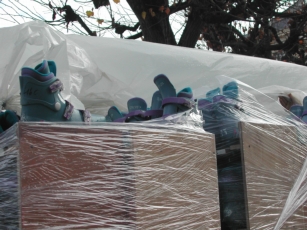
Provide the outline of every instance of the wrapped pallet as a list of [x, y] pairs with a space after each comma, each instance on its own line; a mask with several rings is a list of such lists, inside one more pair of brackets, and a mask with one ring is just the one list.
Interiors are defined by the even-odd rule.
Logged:
[[295, 115], [285, 110], [275, 101], [254, 89], [237, 81], [232, 81], [231, 84], [236, 86], [231, 91], [223, 90], [223, 94], [214, 96], [212, 104], [206, 99], [200, 100], [199, 104], [205, 121], [204, 129], [215, 134], [216, 141], [221, 219], [222, 229], [306, 229], [307, 223], [306, 207], [307, 208], [306, 198], [299, 194], [304, 192], [305, 170], [303, 166], [307, 155], [307, 136], [306, 125]]
[[[18, 167], [19, 177], [12, 181], [16, 185], [19, 180], [20, 229], [92, 229], [103, 228], [126, 229], [193, 229], [220, 228], [219, 205], [215, 147], [214, 136], [201, 130], [186, 129], [179, 126], [133, 124], [129, 125], [115, 124], [88, 125], [57, 123], [19, 123], [15, 128], [18, 132], [12, 132], [10, 138], [15, 138], [16, 142], [13, 155], [19, 159]], [[17, 196], [14, 196], [15, 202], [11, 209], [15, 219], [15, 227], [17, 222]]]

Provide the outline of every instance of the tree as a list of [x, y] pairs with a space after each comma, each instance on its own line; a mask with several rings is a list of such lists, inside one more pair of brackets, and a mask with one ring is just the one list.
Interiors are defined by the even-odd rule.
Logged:
[[[77, 32], [85, 32], [90, 36], [104, 35], [107, 31], [118, 34], [121, 38], [132, 39], [142, 38], [144, 41], [211, 50], [274, 59], [282, 59], [301, 64], [305, 64], [305, 46], [307, 14], [307, 8], [304, 0], [122, 0], [121, 4], [119, 0], [68, 0], [64, 1], [35, 0], [33, 1], [52, 12], [52, 20], [45, 17], [19, 2], [10, 1], [11, 5], [5, 4], [17, 13], [11, 16], [15, 18], [23, 12], [28, 12], [22, 17], [43, 20], [52, 25], [60, 27], [64, 25], [70, 30]], [[107, 12], [108, 16], [104, 19], [94, 16], [94, 10], [90, 7]], [[118, 5], [125, 5], [120, 11]], [[77, 23], [81, 26], [74, 27]]]

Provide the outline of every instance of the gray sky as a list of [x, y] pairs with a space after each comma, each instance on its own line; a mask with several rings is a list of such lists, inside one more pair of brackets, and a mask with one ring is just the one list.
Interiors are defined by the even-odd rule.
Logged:
[[[21, 24], [25, 22], [34, 20], [30, 17], [35, 13], [35, 18], [43, 20], [48, 20], [52, 21], [52, 10], [48, 6], [49, 0], [0, 0], [0, 27], [7, 27], [16, 25]], [[102, 19], [107, 22], [111, 20], [109, 13], [105, 7], [101, 7], [98, 9], [94, 9], [93, 3], [86, 0], [79, 0], [85, 2], [81, 4], [76, 2], [72, 0], [68, 0], [67, 3], [69, 5], [80, 15], [85, 15], [86, 11], [90, 11], [93, 9], [94, 17], [89, 18], [85, 17], [86, 23], [89, 27], [95, 28], [98, 24], [97, 19]], [[136, 21], [136, 18], [133, 14], [131, 10], [125, 0], [123, 0], [118, 4], [116, 4], [111, 0], [110, 3], [114, 12], [115, 21], [126, 22]], [[75, 22], [74, 24], [69, 26], [70, 31], [68, 33], [73, 33], [78, 32], [78, 30], [86, 33], [84, 29], [79, 26], [79, 23]], [[106, 31], [102, 30], [99, 35], [102, 36], [114, 37], [118, 37], [113, 30], [108, 30]], [[63, 6], [61, 0], [54, 0], [50, 2], [54, 6]], [[67, 29], [66, 29], [64, 24], [59, 30], [64, 33], [67, 33]], [[107, 27], [111, 24], [107, 23], [102, 23], [100, 26], [102, 28]], [[37, 3], [37, 1], [45, 3], [44, 5]], [[25, 17], [20, 17], [19, 15], [23, 15]], [[57, 16], [56, 20], [61, 17]], [[71, 30], [74, 29], [75, 31]]]

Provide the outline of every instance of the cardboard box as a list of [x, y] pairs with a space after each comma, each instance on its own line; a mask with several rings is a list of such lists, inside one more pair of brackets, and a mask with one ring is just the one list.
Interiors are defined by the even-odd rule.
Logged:
[[20, 197], [21, 221], [21, 229], [95, 229], [99, 228], [132, 229], [220, 229], [220, 224], [216, 161], [214, 135], [203, 132], [170, 127], [127, 125], [100, 125], [84, 126], [61, 124], [27, 123], [19, 123]]
[[[306, 142], [301, 142], [299, 135], [299, 130], [294, 126], [263, 124], [240, 122], [241, 133], [242, 155], [246, 196], [246, 204], [248, 229], [273, 229], [281, 215], [290, 192], [299, 175], [307, 155], [307, 149]], [[294, 214], [283, 224], [282, 229], [307, 229], [307, 208], [306, 204], [298, 208]]]
[[[283, 211], [290, 192], [299, 175], [307, 155], [307, 147], [299, 127], [288, 125], [266, 123], [236, 122], [238, 123], [228, 124], [229, 131], [237, 127], [240, 135], [230, 140], [224, 140], [217, 143], [218, 150], [217, 161], [218, 165], [221, 217], [221, 222], [222, 228], [239, 229], [274, 229], [279, 219], [284, 216]], [[298, 207], [294, 214], [286, 220], [280, 229], [307, 229], [307, 210], [305, 205]], [[295, 206], [294, 202], [291, 206]]]

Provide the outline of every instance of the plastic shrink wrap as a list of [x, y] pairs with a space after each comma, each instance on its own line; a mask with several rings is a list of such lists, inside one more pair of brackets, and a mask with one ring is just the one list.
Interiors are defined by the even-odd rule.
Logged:
[[[199, 108], [203, 113], [203, 117], [205, 121], [204, 130], [215, 134], [216, 142], [220, 204], [221, 224], [222, 229], [307, 229], [306, 176], [306, 157], [307, 153], [306, 138], [306, 125], [297, 117], [280, 106], [277, 102], [256, 90], [244, 84], [225, 77], [218, 77], [224, 87], [219, 96], [215, 95], [211, 101], [209, 97], [199, 100]], [[232, 90], [227, 90], [228, 85], [232, 85]]]
[[[6, 140], [2, 146], [2, 170], [5, 182], [3, 188], [8, 191], [11, 197], [5, 205], [11, 207], [2, 212], [3, 222], [8, 229], [16, 227], [20, 218], [20, 229], [87, 229], [104, 228], [127, 229], [210, 229], [268, 229], [306, 229], [307, 223], [306, 210], [306, 125], [297, 117], [284, 109], [275, 101], [254, 89], [237, 81], [238, 92], [236, 98], [228, 94], [214, 96], [212, 102], [203, 104], [199, 98], [198, 105], [205, 121], [203, 125], [205, 132], [197, 126], [202, 123], [193, 120], [193, 113], [185, 115], [178, 114], [175, 120], [154, 120], [142, 123], [104, 123], [93, 125], [88, 125], [57, 123], [20, 123], [7, 131]], [[222, 84], [233, 80], [226, 77], [218, 77]], [[268, 107], [258, 101], [267, 101]], [[16, 168], [17, 155], [20, 160]], [[16, 176], [18, 170], [19, 184]]]
[[[182, 128], [178, 125], [124, 124], [107, 123], [100, 125], [91, 125], [48, 123], [20, 123], [12, 128], [18, 132], [12, 132], [6, 137], [16, 141], [1, 157], [12, 158], [10, 164], [3, 165], [6, 179], [5, 189], [0, 196], [6, 199], [4, 192], [7, 191], [12, 198], [6, 201], [11, 204], [1, 204], [1, 222], [9, 229], [16, 229], [19, 218], [17, 210], [20, 209], [20, 229], [193, 229], [220, 228], [218, 189], [214, 135], [207, 133], [200, 129], [192, 129]], [[19, 196], [17, 200], [16, 155], [19, 159]], [[20, 208], [16, 206], [19, 199]], [[14, 174], [6, 177], [7, 173]]]
[[[0, 229], [211, 229], [307, 229], [306, 210], [307, 191], [306, 182], [307, 167], [306, 156], [306, 126], [292, 114], [284, 110], [276, 101], [245, 84], [258, 88], [279, 84], [290, 89], [275, 87], [271, 96], [279, 95], [281, 89], [284, 96], [298, 89], [296, 97], [299, 101], [306, 89], [305, 67], [243, 56], [203, 52], [196, 50], [138, 42], [62, 35], [41, 23], [34, 22], [11, 28], [1, 29], [0, 79], [1, 83], [0, 98], [5, 108], [20, 111], [18, 77], [23, 66], [33, 66], [45, 59], [57, 61], [58, 75], [64, 85], [63, 95], [80, 109], [85, 107], [76, 100], [77, 96], [90, 111], [104, 115], [110, 106], [115, 105], [122, 109], [126, 108], [127, 99], [141, 95], [148, 102], [156, 89], [151, 79], [156, 75], [164, 72], [179, 89], [191, 85], [205, 121], [203, 127], [207, 133], [188, 122], [184, 124], [172, 123], [156, 124], [151, 122], [127, 124], [107, 123], [92, 125], [49, 123], [19, 123], [3, 134], [0, 141], [0, 200]], [[222, 92], [218, 95], [202, 104], [200, 98], [208, 99], [206, 93], [210, 90], [237, 81], [238, 91], [236, 96]], [[236, 79], [215, 76], [225, 74]], [[262, 92], [272, 92], [272, 88], [264, 88]]]
[[19, 216], [18, 193], [18, 183], [17, 162], [17, 158], [19, 147], [18, 142], [18, 138], [16, 134], [16, 130], [17, 126], [15, 125], [9, 129], [4, 133], [0, 134], [0, 229], [9, 230], [13, 230], [18, 229], [19, 223]]

